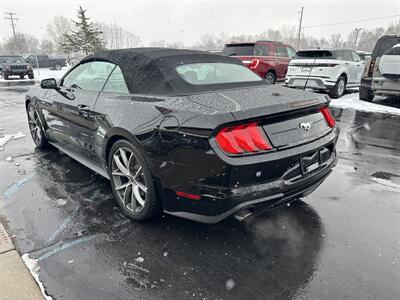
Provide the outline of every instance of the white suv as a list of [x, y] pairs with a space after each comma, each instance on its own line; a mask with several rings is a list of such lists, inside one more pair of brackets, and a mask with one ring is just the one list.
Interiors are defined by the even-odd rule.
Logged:
[[288, 70], [285, 81], [286, 85], [290, 87], [303, 88], [308, 88], [320, 90], [327, 90], [332, 98], [338, 98], [343, 95], [347, 88], [359, 87], [362, 74], [364, 69], [364, 65], [357, 53], [351, 50], [342, 49], [332, 50], [305, 50], [297, 52], [295, 57], [289, 64]]

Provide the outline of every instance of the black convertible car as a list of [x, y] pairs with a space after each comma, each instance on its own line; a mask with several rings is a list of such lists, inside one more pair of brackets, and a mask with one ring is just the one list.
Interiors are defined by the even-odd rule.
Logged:
[[162, 211], [173, 215], [208, 223], [218, 222], [243, 208], [272, 207], [309, 194], [327, 177], [337, 160], [335, 146], [339, 131], [328, 108], [330, 98], [302, 91], [268, 85], [236, 59], [199, 51], [151, 48], [102, 51], [87, 57], [72, 69], [58, 82], [54, 79], [44, 79], [39, 87], [32, 87], [26, 98], [26, 106], [32, 138], [39, 148], [52, 145], [110, 180], [115, 197], [124, 212], [133, 219], [144, 220]]

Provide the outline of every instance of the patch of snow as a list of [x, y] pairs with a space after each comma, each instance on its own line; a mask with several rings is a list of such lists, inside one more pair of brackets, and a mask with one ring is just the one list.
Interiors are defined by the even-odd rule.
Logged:
[[134, 260], [139, 263], [143, 263], [144, 262], [144, 258], [143, 257], [139, 257]]
[[10, 140], [16, 140], [18, 139], [27, 136], [22, 132], [18, 132], [14, 134], [7, 134], [2, 137], [0, 137], [0, 146], [2, 147], [6, 145]]
[[396, 189], [400, 189], [400, 185], [393, 182], [389, 179], [385, 179], [376, 177], [371, 177], [371, 180], [379, 184]]
[[6, 80], [2, 77], [0, 77], [0, 81], [3, 82], [20, 82], [35, 81], [39, 81], [43, 79], [50, 78], [55, 78], [56, 80], [61, 79], [61, 78], [69, 69], [69, 67], [64, 67], [60, 70], [51, 70], [47, 68], [34, 69], [34, 79], [28, 79], [26, 75], [24, 79], [17, 78], [19, 77], [17, 76], [13, 76], [8, 80]]
[[8, 162], [12, 162], [13, 161], [13, 157], [12, 156], [8, 156], [10, 157], [7, 157], [5, 161]]
[[43, 284], [40, 280], [39, 277], [39, 272], [40, 268], [38, 264], [38, 261], [39, 260], [30, 258], [28, 253], [25, 254], [21, 256], [22, 259], [28, 269], [38, 285], [44, 297], [44, 299], [48, 300], [52, 300], [52, 297], [48, 296], [45, 291]]
[[354, 110], [368, 112], [383, 113], [395, 115], [400, 115], [400, 109], [388, 106], [382, 105], [378, 103], [373, 103], [365, 101], [359, 100], [359, 93], [353, 93], [342, 96], [340, 99], [332, 99], [330, 105], [333, 107], [348, 109], [352, 109]]
[[229, 290], [233, 289], [235, 285], [235, 281], [232, 279], [228, 279], [226, 282], [226, 289]]

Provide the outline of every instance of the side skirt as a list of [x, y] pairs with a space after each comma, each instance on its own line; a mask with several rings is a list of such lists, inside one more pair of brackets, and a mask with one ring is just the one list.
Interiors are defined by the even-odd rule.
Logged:
[[110, 179], [108, 174], [106, 170], [100, 167], [89, 160], [78, 155], [77, 154], [66, 147], [54, 142], [49, 142], [50, 144], [69, 156], [83, 165], [102, 176], [109, 180]]

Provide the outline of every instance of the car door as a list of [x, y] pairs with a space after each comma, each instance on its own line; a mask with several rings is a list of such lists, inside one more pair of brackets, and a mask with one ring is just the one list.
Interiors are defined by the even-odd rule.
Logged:
[[285, 46], [281, 45], [275, 45], [275, 57], [277, 65], [277, 75], [278, 79], [284, 79], [286, 75], [290, 59], [289, 59], [287, 51]]
[[353, 59], [355, 71], [355, 83], [359, 84], [361, 81], [361, 79], [364, 69], [365, 66], [361, 58], [356, 52], [352, 51], [351, 50], [351, 54]]
[[353, 59], [353, 57], [350, 50], [342, 50], [342, 53], [343, 59], [345, 62], [346, 67], [348, 71], [348, 76], [347, 85], [351, 85], [356, 83], [357, 81], [357, 68], [356, 64], [357, 64]]
[[113, 69], [115, 65], [109, 62], [101, 61], [96, 61], [80, 64], [70, 71], [60, 82], [57, 90], [50, 90], [45, 94], [44, 115], [48, 127], [46, 131], [52, 140], [61, 145], [68, 148], [74, 152], [84, 156], [91, 156], [94, 150], [93, 143], [93, 135], [97, 128], [96, 121], [96, 114], [93, 109], [100, 92]]

